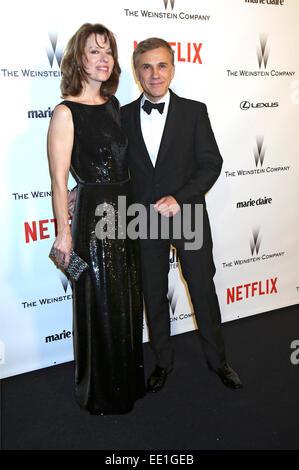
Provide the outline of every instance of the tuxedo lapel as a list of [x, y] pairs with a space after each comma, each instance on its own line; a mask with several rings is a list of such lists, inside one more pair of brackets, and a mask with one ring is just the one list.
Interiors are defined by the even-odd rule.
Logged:
[[134, 122], [137, 123], [137, 130], [135, 127], [135, 132], [137, 132], [137, 137], [138, 145], [140, 149], [140, 156], [143, 160], [146, 166], [147, 166], [152, 172], [154, 168], [149, 154], [144, 140], [141, 128], [140, 111], [140, 103], [142, 95], [141, 95], [137, 101], [136, 101]]
[[156, 168], [158, 167], [166, 156], [169, 146], [173, 137], [179, 128], [179, 118], [177, 96], [170, 89], [170, 99], [168, 111], [164, 129], [162, 136], [158, 154], [156, 162]]

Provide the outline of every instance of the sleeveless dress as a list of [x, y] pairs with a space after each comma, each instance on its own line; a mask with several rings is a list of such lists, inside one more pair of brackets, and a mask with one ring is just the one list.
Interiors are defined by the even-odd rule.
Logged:
[[[74, 139], [71, 160], [71, 171], [78, 184], [76, 204], [72, 222], [73, 249], [89, 266], [73, 284], [75, 383], [75, 393], [78, 404], [92, 414], [120, 414], [128, 412], [133, 408], [135, 400], [145, 395], [145, 389], [142, 345], [143, 307], [140, 280], [138, 243], [129, 239], [124, 236], [127, 221], [119, 209], [119, 197], [129, 205], [131, 200], [130, 186], [126, 153], [127, 139], [120, 127], [119, 105], [116, 97], [110, 97], [107, 102], [101, 105], [89, 105], [65, 100], [61, 102], [71, 110], [74, 127]], [[97, 230], [101, 222], [104, 230], [114, 230], [115, 237], [99, 237]], [[112, 217], [111, 207], [115, 211]]]

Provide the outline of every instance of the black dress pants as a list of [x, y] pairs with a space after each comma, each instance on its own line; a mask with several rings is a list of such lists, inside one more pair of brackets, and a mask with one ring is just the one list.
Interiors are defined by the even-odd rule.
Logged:
[[208, 363], [216, 369], [222, 366], [226, 362], [224, 343], [221, 330], [221, 317], [218, 300], [213, 279], [215, 272], [215, 268], [212, 256], [212, 242], [208, 225], [203, 247], [196, 250], [186, 250], [184, 240], [140, 240], [141, 251], [142, 284], [151, 345], [156, 357], [156, 363], [161, 367], [172, 369], [174, 353], [170, 336], [169, 302], [167, 298], [170, 244], [176, 247], [184, 278], [187, 283], [204, 352]]

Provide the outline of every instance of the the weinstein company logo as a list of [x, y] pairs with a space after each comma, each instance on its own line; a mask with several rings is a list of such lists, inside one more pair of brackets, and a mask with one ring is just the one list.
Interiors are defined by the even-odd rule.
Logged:
[[[180, 307], [179, 302], [178, 302], [181, 297], [182, 293], [178, 287], [177, 283], [172, 282], [169, 286], [167, 296], [170, 307], [170, 322], [172, 323], [176, 321], [184, 320], [190, 318], [194, 316], [194, 312], [182, 313], [178, 313], [177, 311]], [[176, 249], [172, 247], [170, 254], [170, 269], [179, 269], [177, 253]], [[188, 297], [188, 292], [186, 292], [186, 293]]]
[[171, 309], [172, 314], [174, 315], [175, 313], [178, 297], [178, 289], [176, 289], [174, 284], [172, 284], [169, 288], [167, 296]]
[[60, 280], [65, 293], [67, 290], [69, 284], [72, 290], [72, 284], [69, 278], [62, 272], [58, 268]]
[[264, 68], [266, 68], [268, 60], [269, 54], [269, 49], [267, 46], [268, 35], [261, 35], [260, 38], [260, 44], [257, 50], [257, 54], [258, 58], [259, 69], [261, 69], [262, 63], [264, 64]]
[[[60, 65], [62, 60], [63, 52], [62, 48], [57, 47], [58, 37], [57, 33], [53, 32], [49, 32], [48, 39], [49, 43], [46, 47], [46, 51], [51, 70], [24, 68], [18, 70], [14, 70], [5, 68], [1, 68], [0, 75], [7, 78], [17, 78], [28, 77], [29, 79], [34, 78], [38, 78], [61, 77]], [[42, 117], [41, 115], [33, 117]], [[54, 58], [57, 58], [55, 63]], [[56, 61], [57, 63], [56, 67], [55, 65]]]
[[[268, 66], [268, 62], [270, 51], [270, 47], [267, 34], [260, 34], [260, 35], [257, 47], [257, 52], [258, 70], [249, 70], [241, 69], [237, 70], [229, 69], [226, 70], [228, 77], [249, 77], [253, 76], [272, 77], [277, 77], [294, 76], [296, 71], [276, 70], [278, 69], [266, 70]], [[272, 59], [272, 53], [271, 55], [271, 61]]]
[[253, 228], [251, 236], [249, 239], [249, 245], [250, 249], [251, 257], [247, 258], [239, 258], [232, 261], [222, 262], [222, 267], [226, 268], [247, 266], [249, 264], [258, 262], [269, 261], [274, 259], [279, 258], [285, 255], [285, 251], [277, 252], [264, 252], [260, 253], [262, 237], [260, 232], [260, 228]]
[[261, 241], [260, 230], [259, 228], [257, 229], [253, 229], [251, 241], [250, 239], [250, 246], [252, 257], [255, 251], [257, 256], [260, 248]]
[[49, 34], [48, 34], [51, 46], [46, 47], [46, 50], [48, 58], [51, 68], [53, 67], [54, 57], [56, 58], [57, 63], [60, 69], [62, 59], [63, 51], [62, 49], [57, 48], [58, 33], [54, 32], [49, 32]]
[[132, 10], [128, 8], [124, 8], [125, 15], [128, 17], [137, 18], [143, 17], [146, 18], [162, 19], [169, 20], [189, 20], [206, 21], [210, 20], [210, 15], [204, 15], [197, 12], [196, 13], [184, 11], [176, 12], [173, 11], [175, 6], [175, 0], [163, 0], [164, 8], [165, 11], [152, 11], [143, 9], [137, 10]]
[[21, 302], [21, 306], [22, 305], [24, 309], [30, 309], [30, 308], [47, 306], [50, 304], [56, 304], [60, 302], [72, 300], [72, 294], [68, 294], [64, 295], [60, 295], [56, 297], [52, 298], [41, 298], [36, 300], [30, 301], [25, 301]]
[[163, 0], [164, 2], [165, 9], [167, 9], [168, 3], [170, 3], [172, 10], [173, 10], [175, 2], [175, 0]]
[[59, 272], [59, 275], [62, 286], [65, 293], [65, 295], [59, 295], [53, 298], [47, 298], [47, 297], [29, 301], [25, 301], [21, 302], [21, 306], [22, 305], [24, 309], [30, 309], [30, 308], [47, 306], [50, 304], [55, 304], [66, 301], [71, 301], [73, 297], [72, 293], [66, 294], [69, 284], [72, 290], [72, 282], [57, 268]]
[[[246, 169], [239, 169], [231, 171], [224, 171], [225, 177], [233, 177], [240, 176], [261, 174], [270, 173], [285, 172], [290, 170], [290, 165], [284, 166], [268, 166], [264, 168], [263, 167], [264, 162], [265, 158], [266, 148], [264, 144], [264, 136], [256, 136], [256, 145], [253, 150], [253, 153], [255, 165], [256, 168]], [[260, 168], [257, 167], [260, 166]]]
[[256, 139], [256, 147], [254, 150], [254, 158], [256, 167], [257, 167], [259, 162], [261, 167], [263, 166], [264, 159], [266, 150], [264, 146], [264, 137], [262, 136], [257, 136]]

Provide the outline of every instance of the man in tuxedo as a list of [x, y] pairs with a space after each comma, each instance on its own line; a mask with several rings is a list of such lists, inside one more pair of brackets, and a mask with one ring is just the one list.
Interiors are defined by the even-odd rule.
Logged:
[[169, 88], [175, 72], [173, 51], [167, 42], [158, 38], [150, 38], [139, 43], [134, 51], [133, 58], [136, 77], [143, 90], [143, 94], [135, 101], [121, 108], [122, 126], [128, 137], [128, 158], [134, 201], [148, 207], [152, 206], [159, 213], [160, 221], [166, 217], [171, 220], [180, 212], [184, 211], [184, 204], [191, 206], [191, 217], [196, 226], [195, 207], [202, 204], [203, 212], [202, 222], [203, 242], [200, 248], [186, 249], [185, 238], [174, 238], [171, 229], [169, 238], [146, 239], [140, 240], [142, 272], [142, 282], [149, 332], [150, 342], [156, 357], [156, 366], [148, 380], [148, 391], [156, 392], [162, 389], [168, 375], [172, 371], [174, 354], [170, 334], [169, 303], [167, 299], [170, 243], [176, 247], [183, 275], [188, 286], [208, 367], [218, 374], [224, 384], [235, 389], [242, 387], [242, 383], [237, 373], [227, 364], [221, 328], [221, 316], [213, 279], [215, 270], [212, 254], [212, 240], [208, 216], [205, 203], [205, 194], [213, 185], [221, 172], [222, 160], [210, 123], [205, 104], [177, 96]]

